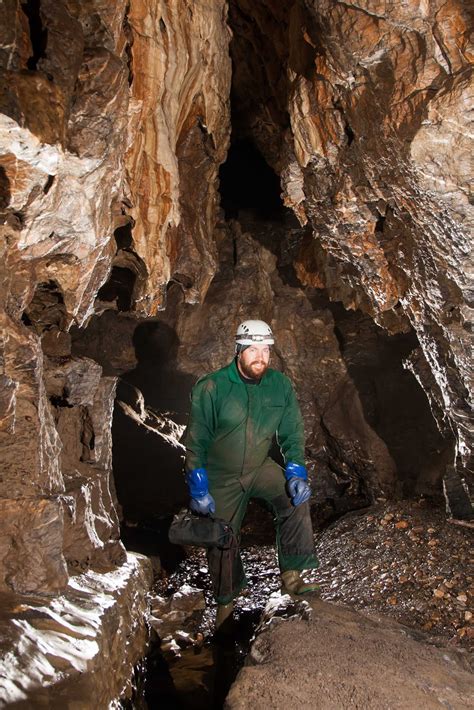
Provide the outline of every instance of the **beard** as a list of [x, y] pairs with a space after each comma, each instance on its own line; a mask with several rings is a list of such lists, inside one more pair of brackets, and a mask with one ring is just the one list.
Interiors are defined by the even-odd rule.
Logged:
[[251, 379], [261, 379], [265, 373], [268, 368], [268, 364], [258, 359], [253, 360], [249, 363], [245, 363], [241, 358], [239, 361], [239, 366], [242, 373], [246, 378]]

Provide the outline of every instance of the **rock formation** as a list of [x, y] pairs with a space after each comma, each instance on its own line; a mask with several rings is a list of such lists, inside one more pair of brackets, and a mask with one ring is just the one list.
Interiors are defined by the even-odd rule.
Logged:
[[[140, 318], [157, 318], [176, 331], [181, 343], [176, 365], [189, 376], [223, 364], [229, 358], [228, 335], [240, 318], [256, 314], [271, 321], [277, 334], [276, 363], [295, 379], [308, 427], [308, 457], [318, 470], [319, 511], [323, 518], [382, 494], [439, 491], [446, 464], [454, 487], [472, 471], [471, 271], [469, 234], [474, 220], [469, 195], [471, 64], [469, 5], [465, 0], [395, 3], [380, 1], [226, 0], [133, 0], [114, 2], [56, 0], [6, 0], [0, 38], [0, 170], [2, 226], [0, 281], [1, 356], [0, 389], [0, 591], [19, 593], [58, 593], [66, 588], [69, 575], [94, 567], [105, 570], [124, 563], [111, 481], [111, 426], [116, 377], [136, 367], [132, 336]], [[267, 225], [239, 205], [230, 223], [219, 208], [219, 170], [230, 146], [231, 122], [234, 140], [252, 143], [278, 176], [288, 212]], [[404, 420], [401, 391], [415, 403], [408, 420]], [[390, 402], [379, 382], [389, 383]]]
[[[467, 180], [472, 143], [469, 131], [469, 118], [472, 107], [472, 47], [469, 43], [472, 17], [464, 1], [396, 4], [368, 0], [364, 2], [264, 2], [256, 10], [248, 0], [230, 2], [230, 21], [235, 33], [231, 48], [235, 69], [233, 89], [238, 125], [255, 141], [282, 178], [285, 201], [303, 223], [311, 224], [294, 264], [301, 283], [327, 289], [331, 299], [341, 301], [347, 309], [361, 308], [390, 332], [415, 331], [419, 345], [406, 362], [427, 393], [440, 429], [455, 434], [457, 471], [466, 476], [472, 469], [472, 431], [470, 415], [472, 398], [471, 339], [471, 234], [473, 215]], [[275, 73], [275, 65], [284, 66], [287, 71]]]

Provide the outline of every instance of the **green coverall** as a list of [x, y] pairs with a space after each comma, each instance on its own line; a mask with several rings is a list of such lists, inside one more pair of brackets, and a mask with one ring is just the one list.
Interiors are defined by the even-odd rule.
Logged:
[[[291, 382], [284, 374], [269, 368], [258, 384], [245, 384], [239, 375], [234, 359], [229, 365], [200, 379], [193, 388], [191, 410], [186, 435], [186, 471], [198, 468], [206, 469], [209, 481], [209, 491], [216, 503], [216, 516], [231, 523], [234, 530], [238, 535], [250, 497], [261, 499], [273, 511], [276, 527], [280, 571], [310, 569], [319, 566], [314, 551], [313, 535], [308, 502], [294, 508], [286, 491], [284, 471], [268, 455], [275, 432], [285, 461], [304, 465], [304, 434], [302, 417]], [[225, 605], [240, 593], [246, 582], [238, 547], [227, 550], [212, 547], [208, 552], [209, 569], [217, 602]]]

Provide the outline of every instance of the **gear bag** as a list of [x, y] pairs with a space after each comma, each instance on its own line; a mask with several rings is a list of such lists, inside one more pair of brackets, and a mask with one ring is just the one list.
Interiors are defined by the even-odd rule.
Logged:
[[222, 519], [197, 515], [184, 508], [174, 518], [171, 524], [168, 535], [170, 542], [179, 545], [190, 545], [208, 548], [215, 547], [223, 549], [228, 549], [237, 544], [237, 539], [231, 525]]

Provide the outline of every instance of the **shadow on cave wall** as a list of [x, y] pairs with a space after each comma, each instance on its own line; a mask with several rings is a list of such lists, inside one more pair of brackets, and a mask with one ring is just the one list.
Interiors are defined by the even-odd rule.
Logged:
[[375, 324], [371, 318], [358, 311], [346, 311], [340, 303], [331, 302], [328, 306], [333, 314], [335, 325], [335, 332], [348, 372], [358, 391], [366, 420], [386, 444], [397, 466], [398, 478], [398, 494], [402, 496], [425, 495], [442, 498], [442, 480], [446, 466], [453, 458], [454, 440], [443, 437], [438, 429], [425, 393], [412, 374], [403, 367], [403, 362], [419, 344], [414, 331], [392, 335], [388, 334]]
[[113, 443], [113, 469], [117, 496], [122, 509], [124, 519], [129, 522], [144, 523], [152, 519], [170, 517], [187, 503], [188, 497], [183, 472], [183, 449], [175, 448], [160, 436], [140, 425], [126, 414], [119, 402], [124, 402], [135, 408], [138, 389], [143, 395], [146, 407], [158, 415], [166, 413], [173, 422], [180, 425], [187, 424], [190, 392], [196, 377], [179, 371], [176, 362], [179, 340], [174, 330], [163, 322], [147, 321], [137, 326], [132, 337], [138, 365], [121, 376], [118, 384], [112, 429]]

